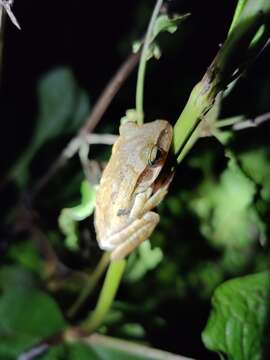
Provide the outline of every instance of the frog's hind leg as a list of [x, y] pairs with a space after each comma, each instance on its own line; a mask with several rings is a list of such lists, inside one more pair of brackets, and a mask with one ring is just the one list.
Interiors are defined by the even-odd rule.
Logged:
[[134, 226], [132, 235], [123, 243], [118, 246], [111, 254], [111, 260], [118, 260], [122, 259], [132, 252], [132, 251], [151, 235], [151, 234], [158, 223], [160, 218], [159, 215], [153, 212], [147, 212], [141, 219], [136, 222], [136, 226]]

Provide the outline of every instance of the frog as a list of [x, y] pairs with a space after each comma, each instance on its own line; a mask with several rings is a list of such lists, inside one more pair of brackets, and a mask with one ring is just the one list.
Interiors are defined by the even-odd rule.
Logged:
[[138, 246], [150, 236], [159, 222], [160, 216], [152, 210], [161, 203], [168, 191], [169, 185], [173, 177], [174, 171], [172, 166], [165, 167], [171, 146], [173, 130], [168, 120], [155, 120], [141, 125], [132, 120], [120, 125], [118, 138], [113, 146], [111, 156], [102, 174], [96, 197], [96, 207], [94, 217], [94, 223], [99, 247], [103, 250], [110, 252], [111, 261], [124, 259]]

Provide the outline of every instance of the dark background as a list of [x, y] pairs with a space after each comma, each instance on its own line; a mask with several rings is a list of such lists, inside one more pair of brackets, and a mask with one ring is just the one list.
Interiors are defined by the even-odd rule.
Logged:
[[[6, 28], [3, 78], [1, 86], [1, 108], [0, 117], [6, 119], [2, 123], [1, 158], [1, 169], [8, 167], [29, 141], [33, 130], [37, 110], [36, 95], [37, 82], [40, 76], [56, 66], [65, 65], [71, 67], [81, 86], [86, 89], [93, 103], [114, 72], [129, 53], [131, 41], [140, 37], [145, 29], [155, 1], [98, 1], [88, 2], [80, 0], [70, 2], [62, 1], [53, 2], [29, 0], [21, 1], [16, 0], [13, 10], [23, 30], [19, 32], [9, 21]], [[164, 43], [166, 50], [160, 61], [151, 64], [146, 84], [146, 114], [154, 118], [167, 118], [174, 121], [184, 105], [191, 88], [203, 74], [217, 50], [219, 44], [223, 42], [233, 12], [235, 1], [230, 1], [215, 3], [211, 1], [184, 1], [177, 0], [169, 2], [170, 9], [181, 13], [192, 12], [192, 17], [185, 23], [183, 35], [179, 32], [170, 45], [170, 36], [166, 36]], [[135, 74], [115, 100], [106, 117], [106, 121], [119, 119], [127, 108], [134, 107]], [[179, 83], [183, 85], [181, 94], [179, 90]]]
[[[9, 21], [6, 28], [0, 102], [1, 134], [0, 150], [1, 171], [6, 172], [31, 139], [37, 115], [37, 83], [41, 76], [55, 67], [64, 65], [70, 67], [79, 83], [88, 92], [92, 105], [108, 81], [129, 53], [132, 41], [139, 38], [144, 33], [155, 2], [150, 0], [106, 1], [58, 1], [54, 2], [29, 0], [23, 1], [16, 0], [13, 10], [23, 30], [19, 32]], [[146, 81], [145, 107], [147, 119], [164, 118], [174, 123], [181, 111], [192, 88], [201, 78], [226, 36], [236, 1], [187, 1], [175, 0], [168, 2], [170, 11], [182, 13], [189, 12], [193, 15], [183, 24], [183, 31], [173, 36], [164, 35], [161, 40], [164, 56], [157, 62], [153, 61], [149, 64]], [[215, 355], [206, 351], [200, 340], [200, 333], [206, 322], [210, 305], [197, 301], [195, 297], [188, 300], [188, 304], [166, 303], [160, 310], [160, 315], [166, 317], [170, 325], [168, 332], [158, 333], [153, 329], [147, 329], [150, 336], [149, 340], [155, 346], [166, 350], [191, 356], [201, 359], [217, 359]], [[97, 130], [102, 130], [104, 126], [112, 131], [117, 130], [119, 120], [124, 114], [126, 109], [134, 107], [136, 76], [135, 72], [116, 97]], [[256, 113], [253, 95], [257, 91], [254, 83], [265, 76], [257, 70], [247, 85], [244, 79], [242, 85], [242, 101], [231, 101], [230, 106], [231, 114], [237, 114], [237, 110], [244, 104], [248, 112], [247, 101]], [[50, 166], [44, 155], [41, 163], [35, 162], [33, 172], [37, 178]], [[264, 64], [269, 60], [269, 51], [258, 61]], [[189, 172], [185, 179], [187, 185], [195, 173]], [[5, 193], [2, 199], [2, 205], [9, 201], [9, 194]], [[258, 133], [248, 138], [254, 141]], [[48, 159], [52, 158], [48, 152]]]

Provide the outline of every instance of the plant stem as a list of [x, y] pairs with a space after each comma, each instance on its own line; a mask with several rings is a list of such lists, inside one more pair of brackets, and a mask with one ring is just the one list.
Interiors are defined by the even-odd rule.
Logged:
[[[173, 142], [174, 152], [178, 157], [176, 161], [180, 162], [196, 141], [200, 135], [198, 129], [199, 124], [214, 104], [218, 93], [223, 90], [231, 80], [234, 73], [246, 59], [249, 46], [258, 29], [262, 23], [261, 13], [258, 5], [254, 16], [250, 16], [248, 11], [242, 16], [246, 9], [244, 7], [239, 16], [237, 14], [237, 20], [225, 42], [202, 79], [193, 89], [186, 105], [175, 125]], [[82, 325], [83, 330], [90, 333], [96, 330], [102, 323], [113, 301], [120, 283], [123, 272], [126, 264], [125, 260], [110, 262], [110, 265], [95, 309], [88, 317]], [[162, 0], [158, 0], [155, 7], [147, 32], [139, 67], [136, 94], [136, 108], [139, 116], [138, 123], [143, 124], [143, 97], [144, 81], [147, 58], [147, 53], [151, 40], [152, 29], [162, 4]], [[246, 4], [252, 5], [252, 0], [246, 0]]]
[[80, 294], [78, 298], [69, 310], [68, 313], [68, 317], [72, 317], [76, 314], [78, 310], [90, 295], [94, 289], [109, 263], [109, 258], [110, 254], [108, 252], [104, 252], [95, 270], [91, 276], [89, 276], [88, 282], [83, 289]]
[[126, 260], [119, 260], [117, 261], [112, 261], [108, 269], [102, 289], [96, 306], [94, 310], [82, 324], [81, 328], [88, 333], [91, 333], [97, 329], [102, 323], [109, 310], [114, 299], [120, 283], [126, 264]]
[[135, 68], [138, 62], [139, 62], [140, 52], [135, 54], [130, 54], [117, 71], [106, 86], [102, 92], [94, 106], [90, 115], [83, 126], [78, 132], [78, 134], [74, 136], [66, 146], [55, 160], [47, 171], [32, 187], [31, 193], [29, 195], [30, 198], [35, 198], [62, 167], [67, 163], [69, 159], [66, 155], [69, 149], [76, 140], [80, 138], [85, 136], [85, 134], [89, 135], [94, 129], [100, 121], [102, 117], [114, 98], [121, 87]]
[[[173, 142], [174, 152], [177, 157], [177, 162], [182, 161], [185, 155], [200, 136], [199, 132], [195, 130], [214, 104], [217, 94], [225, 89], [232, 79], [234, 74], [245, 64], [247, 64], [250, 56], [249, 49], [250, 44], [258, 30], [265, 20], [266, 25], [269, 20], [265, 15], [270, 13], [270, 7], [267, 1], [253, 4], [252, 0], [246, 0], [245, 6], [239, 10], [236, 18], [235, 16], [231, 27], [229, 35], [202, 79], [193, 89], [186, 105], [175, 125]], [[256, 50], [261, 51], [258, 47]]]
[[[119, 286], [126, 264], [126, 260], [122, 260], [118, 261], [112, 261], [109, 266], [103, 286], [95, 309], [85, 321], [82, 325], [83, 330], [89, 333], [91, 333], [101, 325], [105, 317], [111, 306]], [[144, 82], [148, 51], [151, 41], [153, 28], [163, 2], [163, 0], [157, 0], [147, 31], [142, 50], [138, 72], [136, 95], [136, 107], [138, 115], [138, 124], [142, 124], [144, 116], [143, 111]], [[76, 310], [89, 294], [89, 290], [92, 291], [92, 283], [90, 283], [88, 288], [83, 292], [74, 307], [71, 309], [72, 313]], [[103, 266], [100, 267], [103, 271]], [[96, 272], [99, 276], [99, 271]]]
[[90, 336], [81, 338], [80, 341], [85, 344], [91, 347], [95, 346], [99, 346], [121, 352], [123, 352], [122, 358], [142, 359], [169, 360], [193, 360], [190, 358], [184, 357], [180, 355], [173, 354], [166, 351], [161, 350], [137, 343], [113, 337], [106, 336], [98, 334], [93, 334]]
[[144, 88], [145, 74], [149, 47], [152, 41], [152, 36], [153, 28], [163, 2], [163, 0], [157, 0], [156, 4], [151, 17], [146, 34], [141, 55], [138, 72], [136, 90], [136, 109], [138, 116], [138, 121], [137, 119], [138, 124], [142, 124], [144, 120], [143, 102], [144, 94]]
[[238, 20], [239, 17], [247, 1], [248, 0], [238, 0], [238, 1], [234, 14], [232, 22], [228, 32], [228, 36], [230, 34]]
[[116, 95], [123, 84], [139, 62], [141, 52], [140, 51], [136, 53], [131, 53], [128, 57], [123, 63], [109, 82], [102, 92], [94, 106], [90, 115], [80, 131], [80, 133], [84, 134], [88, 134], [93, 131], [93, 130], [101, 119], [107, 109]]
[[[201, 121], [204, 115], [210, 107], [210, 104], [205, 96], [202, 91], [203, 87], [201, 81], [193, 89], [186, 105], [174, 127], [174, 135], [173, 142], [174, 152], [177, 157], [178, 164], [183, 158], [183, 154], [182, 152], [187, 144], [190, 138], [195, 131], [197, 127]], [[194, 144], [194, 134], [192, 142]]]
[[235, 116], [228, 118], [220, 120], [216, 122], [216, 128], [220, 128], [228, 126], [231, 126], [243, 121], [245, 118], [244, 116], [240, 115], [239, 116]]

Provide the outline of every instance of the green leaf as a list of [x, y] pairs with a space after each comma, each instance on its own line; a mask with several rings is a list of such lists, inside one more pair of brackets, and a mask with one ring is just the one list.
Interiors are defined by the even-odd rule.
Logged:
[[[159, 60], [161, 56], [161, 50], [159, 46], [156, 42], [152, 42], [149, 46], [147, 50], [147, 61], [151, 59], [152, 58]], [[143, 42], [141, 41], [135, 41], [132, 45], [132, 49], [134, 53], [137, 53], [140, 49], [142, 45]]]
[[138, 281], [149, 271], [155, 269], [159, 265], [163, 258], [163, 254], [161, 249], [157, 247], [155, 248], [151, 248], [151, 244], [149, 240], [145, 240], [139, 247], [137, 252], [133, 255], [129, 257], [127, 269], [125, 273], [125, 280], [129, 282], [134, 282]]
[[[151, 59], [152, 58], [159, 60], [162, 54], [161, 50], [159, 46], [155, 40], [158, 36], [159, 34], [164, 32], [168, 32], [172, 34], [176, 32], [180, 23], [184, 21], [190, 14], [181, 15], [177, 15], [171, 18], [167, 15], [163, 14], [158, 17], [155, 22], [152, 33], [152, 37], [151, 42], [147, 50], [147, 61]], [[133, 52], [135, 53], [139, 51], [143, 43], [143, 41], [139, 40], [141, 41], [135, 41], [132, 45]]]
[[[251, 0], [239, 0], [232, 24], [231, 23], [230, 32], [234, 31], [237, 27], [245, 22], [250, 21], [250, 19], [258, 17], [258, 15], [263, 14], [266, 20], [265, 19], [266, 24], [270, 13], [270, 4], [268, 0], [259, 0], [255, 1]], [[250, 45], [254, 47], [258, 44], [265, 34], [267, 35], [267, 27], [261, 26], [257, 32], [252, 40]]]
[[263, 345], [264, 333], [266, 329], [269, 307], [270, 283], [270, 272], [263, 272], [256, 274], [243, 277], [231, 280], [224, 283], [216, 289], [212, 300], [213, 308], [206, 326], [202, 334], [202, 338], [205, 345], [208, 349], [226, 354], [229, 360], [258, 360], [263, 359]]
[[250, 178], [251, 177], [258, 185], [262, 186], [260, 191], [261, 195], [264, 200], [270, 200], [270, 186], [269, 188], [270, 176], [269, 149], [265, 148], [260, 148], [258, 149], [253, 149], [242, 154], [239, 157], [243, 168]]
[[20, 266], [2, 266], [1, 270], [0, 271], [0, 288], [3, 292], [7, 291], [11, 288], [30, 288], [34, 287], [36, 283], [36, 278], [35, 280], [34, 274], [25, 268]]
[[39, 112], [36, 125], [34, 132], [32, 141], [26, 150], [19, 159], [12, 170], [11, 174], [17, 181], [20, 186], [25, 186], [28, 180], [29, 174], [29, 165], [37, 151], [48, 141], [65, 134], [69, 133], [73, 133], [82, 125], [90, 111], [89, 99], [85, 91], [80, 89], [70, 69], [62, 67], [52, 70], [41, 79], [38, 85], [38, 90]]
[[74, 133], [83, 125], [90, 113], [90, 106], [88, 94], [82, 89], [77, 89], [76, 103], [75, 104], [74, 114], [70, 120], [67, 127], [62, 131], [64, 132]]
[[93, 212], [95, 207], [96, 189], [90, 185], [87, 180], [83, 180], [81, 184], [81, 203], [75, 207], [62, 209], [62, 210], [58, 219], [59, 226], [61, 230], [66, 237], [65, 239], [65, 243], [68, 248], [73, 251], [79, 249], [79, 242], [77, 234], [77, 228], [78, 222], [83, 220], [90, 216]]
[[262, 228], [262, 223], [253, 204], [253, 200], [256, 192], [256, 186], [241, 170], [234, 159], [231, 159], [228, 164], [228, 167], [222, 174], [218, 184], [211, 179], [207, 179], [201, 186], [195, 199], [190, 202], [191, 207], [201, 219], [201, 231], [211, 242], [217, 246], [228, 247], [233, 247], [237, 248], [249, 245], [257, 239], [259, 232], [263, 236]]
[[75, 110], [77, 106], [77, 85], [71, 71], [66, 68], [59, 68], [52, 71], [43, 77], [40, 82], [38, 87], [39, 107], [39, 114], [34, 136], [34, 147], [38, 148], [47, 141], [61, 134], [66, 132], [69, 127], [72, 123]]
[[92, 348], [84, 344], [77, 343], [73, 344], [65, 344], [57, 346], [52, 348], [48, 353], [41, 357], [41, 360], [63, 360], [61, 359], [70, 360], [99, 360], [99, 357], [98, 357], [93, 349]]
[[10, 247], [9, 251], [7, 256], [13, 261], [29, 269], [38, 273], [40, 273], [42, 269], [42, 261], [37, 249], [32, 240], [27, 240], [29, 241], [20, 242], [16, 243]]
[[168, 32], [172, 34], [177, 31], [179, 24], [183, 22], [190, 14], [178, 15], [177, 15], [173, 17], [172, 18], [165, 14], [158, 16], [153, 29], [153, 41], [160, 33], [164, 32]]
[[205, 299], [209, 298], [212, 294], [214, 289], [224, 280], [223, 273], [223, 269], [215, 263], [208, 261], [203, 261], [195, 267], [193, 267], [192, 271], [188, 275], [188, 279], [191, 286], [195, 288], [199, 288], [199, 296]]
[[[16, 359], [17, 356], [43, 339], [56, 333], [63, 329], [66, 325], [65, 321], [60, 310], [55, 302], [50, 296], [43, 292], [34, 288], [30, 280], [25, 287], [27, 278], [32, 279], [31, 273], [22, 270], [18, 268], [6, 268], [4, 272], [1, 271], [1, 278], [5, 275], [9, 274], [6, 280], [0, 300], [0, 359]], [[18, 279], [24, 279], [24, 285], [19, 282]]]
[[126, 323], [122, 325], [120, 329], [121, 336], [124, 336], [129, 338], [140, 339], [144, 339], [146, 334], [145, 335], [145, 331], [142, 325], [137, 323]]

